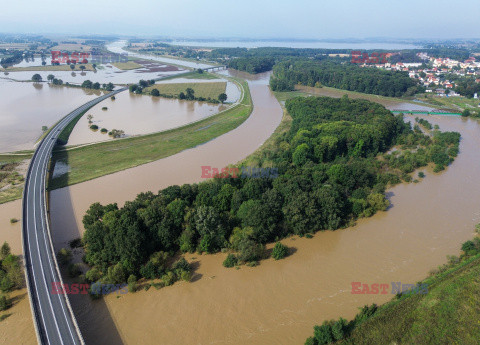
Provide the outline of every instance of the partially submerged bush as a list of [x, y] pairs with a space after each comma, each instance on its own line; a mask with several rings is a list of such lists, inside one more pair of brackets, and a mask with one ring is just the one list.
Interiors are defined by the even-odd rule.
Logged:
[[57, 255], [58, 260], [61, 265], [64, 265], [69, 264], [72, 258], [72, 254], [71, 251], [65, 248], [61, 248]]
[[223, 266], [229, 268], [233, 267], [237, 264], [237, 260], [236, 256], [230, 253], [230, 255], [229, 253], [223, 263]]
[[288, 247], [279, 242], [277, 242], [274, 247], [272, 252], [272, 256], [275, 260], [279, 260], [282, 259], [288, 255]]

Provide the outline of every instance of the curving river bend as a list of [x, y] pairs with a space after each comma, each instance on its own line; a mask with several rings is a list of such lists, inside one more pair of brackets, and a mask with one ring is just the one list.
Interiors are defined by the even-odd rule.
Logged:
[[[101, 306], [77, 303], [77, 311], [86, 339], [102, 340], [103, 344], [116, 344], [121, 337], [125, 344], [300, 344], [311, 334], [313, 325], [329, 318], [352, 317], [361, 305], [388, 301], [394, 295], [351, 295], [351, 282], [388, 283], [395, 281], [414, 283], [426, 276], [429, 270], [443, 263], [447, 254], [458, 254], [461, 243], [472, 237], [473, 225], [479, 220], [480, 184], [477, 178], [480, 172], [480, 127], [477, 121], [455, 117], [429, 116], [428, 120], [442, 129], [461, 132], [460, 156], [444, 173], [436, 174], [427, 169], [425, 180], [417, 184], [401, 184], [388, 191], [393, 206], [390, 210], [360, 221], [354, 228], [319, 233], [312, 239], [290, 238], [283, 242], [297, 250], [292, 256], [279, 262], [265, 261], [257, 268], [226, 269], [221, 266], [225, 254], [186, 257], [195, 263], [197, 278], [194, 283], [180, 283], [157, 291], [153, 289], [123, 296], [108, 296]], [[81, 233], [81, 218], [91, 202], [123, 202], [134, 198], [137, 193], [149, 190], [156, 191], [169, 185], [200, 181], [201, 165], [223, 166], [240, 160], [255, 150], [276, 128], [283, 114], [280, 106], [267, 87], [267, 74], [249, 82], [255, 107], [250, 118], [235, 130], [205, 144], [159, 161], [52, 192], [51, 198], [53, 229], [57, 247], [64, 246], [67, 240]], [[110, 329], [114, 332], [118, 331], [113, 339], [105, 330]]]
[[[351, 295], [351, 282], [388, 283], [395, 281], [414, 283], [427, 275], [429, 270], [445, 262], [446, 254], [458, 254], [461, 243], [473, 236], [473, 225], [479, 221], [480, 183], [478, 179], [480, 172], [480, 124], [475, 120], [443, 116], [429, 116], [428, 120], [442, 129], [458, 131], [462, 134], [459, 156], [446, 171], [436, 174], [427, 169], [425, 180], [417, 184], [401, 184], [388, 191], [393, 206], [390, 210], [360, 221], [354, 228], [318, 233], [313, 239], [289, 238], [283, 242], [297, 250], [293, 255], [278, 262], [266, 259], [256, 268], [226, 269], [221, 266], [225, 254], [211, 255], [190, 255], [188, 259], [196, 263], [196, 277], [193, 283], [178, 283], [165, 289], [123, 295], [119, 298], [113, 295], [94, 303], [87, 298], [74, 298], [72, 302], [87, 343], [122, 344], [301, 344], [312, 332], [312, 326], [326, 319], [340, 317], [351, 318], [361, 305], [388, 301], [393, 295]], [[159, 161], [52, 192], [50, 196], [53, 236], [57, 248], [65, 246], [67, 241], [81, 233], [81, 219], [88, 206], [95, 201], [123, 203], [134, 198], [137, 193], [149, 190], [156, 191], [169, 185], [200, 181], [201, 165], [223, 166], [240, 160], [255, 150], [274, 131], [282, 116], [282, 109], [267, 87], [268, 74], [249, 81], [255, 108], [249, 119], [237, 129], [205, 144]], [[17, 227], [8, 225], [20, 202], [0, 205], [2, 239], [9, 238]], [[0, 325], [0, 334], [9, 334], [3, 329]]]

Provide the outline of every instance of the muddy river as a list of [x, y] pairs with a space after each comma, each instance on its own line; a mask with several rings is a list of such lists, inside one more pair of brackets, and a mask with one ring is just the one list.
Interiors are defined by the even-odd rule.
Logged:
[[[429, 120], [445, 130], [456, 130], [462, 132], [461, 153], [453, 165], [440, 175], [426, 170], [427, 177], [420, 184], [402, 184], [391, 189], [388, 194], [393, 206], [389, 211], [361, 221], [354, 227], [345, 230], [319, 233], [312, 239], [289, 238], [283, 242], [296, 249], [294, 255], [280, 262], [264, 261], [259, 267], [231, 270], [221, 267], [225, 255], [205, 256], [193, 255], [188, 258], [197, 265], [195, 282], [178, 284], [161, 290], [149, 290], [120, 297], [110, 296], [92, 309], [78, 305], [77, 311], [86, 339], [102, 339], [102, 343], [112, 343], [104, 333], [105, 328], [110, 327], [116, 340], [122, 337], [124, 344], [213, 344], [258, 344], [301, 343], [311, 334], [313, 325], [329, 318], [352, 317], [361, 305], [374, 302], [383, 303], [393, 295], [351, 295], [351, 281], [388, 283], [395, 281], [414, 283], [426, 276], [429, 270], [444, 262], [446, 254], [458, 254], [461, 242], [472, 237], [473, 226], [479, 219], [480, 184], [476, 178], [480, 171], [480, 163], [478, 149], [480, 127], [476, 121], [452, 117], [430, 116]], [[281, 117], [281, 109], [267, 87], [265, 80], [250, 81], [255, 110], [250, 119], [237, 129], [206, 144], [156, 162], [67, 188], [52, 192], [52, 213], [54, 237], [57, 247], [64, 246], [67, 240], [79, 234], [82, 230], [80, 222], [86, 208], [94, 201], [123, 203], [142, 191], [151, 190], [155, 191], [171, 184], [200, 181], [200, 165], [222, 166], [240, 160], [254, 150], [274, 129]], [[112, 317], [105, 319], [105, 308]], [[104, 318], [108, 325], [101, 324]]]
[[[393, 206], [387, 211], [359, 221], [357, 225], [348, 229], [318, 233], [311, 239], [293, 237], [282, 241], [295, 249], [294, 254], [282, 261], [265, 260], [256, 268], [226, 269], [222, 265], [225, 254], [187, 256], [196, 266], [193, 283], [181, 283], [159, 290], [152, 289], [118, 297], [113, 295], [93, 304], [88, 298], [72, 300], [86, 343], [98, 344], [259, 344], [302, 344], [313, 331], [312, 327], [326, 319], [342, 317], [351, 318], [357, 311], [357, 307], [371, 303], [384, 303], [394, 295], [351, 295], [351, 282], [376, 283], [414, 283], [426, 276], [429, 270], [445, 262], [447, 254], [458, 254], [461, 243], [473, 236], [473, 227], [480, 219], [480, 183], [477, 178], [480, 173], [480, 126], [477, 121], [450, 116], [424, 116], [433, 124], [438, 124], [442, 130], [453, 130], [461, 132], [460, 154], [452, 165], [444, 172], [437, 174], [425, 168], [426, 179], [417, 184], [401, 184], [389, 190], [388, 194]], [[240, 160], [255, 150], [276, 128], [283, 114], [280, 106], [267, 87], [266, 74], [249, 81], [255, 108], [249, 119], [235, 130], [205, 144], [159, 161], [51, 192], [51, 213], [55, 244], [58, 249], [82, 232], [81, 219], [88, 206], [95, 201], [122, 203], [133, 198], [140, 192], [150, 190], [156, 191], [169, 185], [201, 181], [201, 165], [223, 166]], [[14, 230], [3, 221], [1, 231]], [[14, 206], [5, 204], [0, 209]]]

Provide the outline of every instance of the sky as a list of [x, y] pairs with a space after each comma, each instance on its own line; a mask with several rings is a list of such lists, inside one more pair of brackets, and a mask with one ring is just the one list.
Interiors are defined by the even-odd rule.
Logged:
[[279, 38], [312, 39], [366, 38], [373, 37], [447, 39], [454, 38], [480, 38], [480, 0], [295, 0], [167, 0], [100, 0], [65, 1], [42, 0], [28, 0], [12, 1], [0, 0], [0, 32], [6, 33], [71, 34], [108, 34], [138, 36], [157, 36], [203, 38]]

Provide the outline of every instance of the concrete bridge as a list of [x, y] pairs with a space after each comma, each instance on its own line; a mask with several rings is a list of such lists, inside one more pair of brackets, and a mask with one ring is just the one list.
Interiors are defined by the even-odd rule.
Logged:
[[201, 69], [206, 72], [210, 71], [211, 72], [223, 70], [227, 69], [227, 66], [226, 65], [223, 65], [219, 66], [214, 66], [206, 68]]
[[459, 113], [455, 113], [450, 111], [444, 110], [439, 110], [435, 109], [431, 111], [421, 110], [391, 110], [392, 113], [414, 114], [418, 114], [435, 115], [451, 115], [458, 116], [462, 115]]

